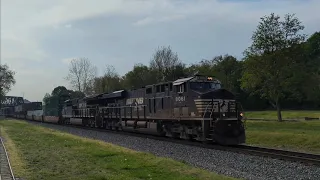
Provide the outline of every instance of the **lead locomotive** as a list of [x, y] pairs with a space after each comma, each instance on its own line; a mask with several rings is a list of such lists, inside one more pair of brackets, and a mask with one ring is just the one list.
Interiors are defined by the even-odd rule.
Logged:
[[138, 89], [130, 90], [123, 90], [87, 97], [80, 99], [67, 100], [62, 109], [60, 118], [56, 118], [57, 123], [66, 124], [71, 124], [118, 130], [150, 133], [177, 138], [190, 139], [195, 139], [201, 141], [214, 141], [220, 144], [227, 145], [232, 145], [245, 143], [245, 131], [240, 110], [240, 104], [236, 102], [235, 97], [232, 93], [221, 87], [221, 83], [216, 78], [200, 75], [176, 80], [173, 82], [168, 82], [151, 85]]

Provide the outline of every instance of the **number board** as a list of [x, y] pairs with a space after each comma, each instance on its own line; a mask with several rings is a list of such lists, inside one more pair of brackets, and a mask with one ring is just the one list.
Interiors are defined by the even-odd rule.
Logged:
[[175, 99], [175, 101], [180, 102], [185, 101], [185, 96], [177, 96]]

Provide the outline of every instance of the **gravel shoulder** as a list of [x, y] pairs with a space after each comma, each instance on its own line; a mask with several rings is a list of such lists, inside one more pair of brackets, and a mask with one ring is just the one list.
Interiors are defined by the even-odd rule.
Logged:
[[280, 160], [235, 153], [209, 149], [161, 141], [139, 137], [130, 136], [104, 132], [100, 132], [92, 130], [88, 130], [51, 124], [31, 122], [33, 124], [66, 132], [83, 137], [101, 140], [110, 143], [128, 148], [139, 151], [152, 153], [158, 156], [171, 158], [185, 163], [221, 174], [229, 176], [251, 180], [272, 180], [279, 179], [283, 180], [308, 179], [313, 180], [320, 179], [320, 167], [314, 166], [307, 166], [302, 164], [283, 161]]

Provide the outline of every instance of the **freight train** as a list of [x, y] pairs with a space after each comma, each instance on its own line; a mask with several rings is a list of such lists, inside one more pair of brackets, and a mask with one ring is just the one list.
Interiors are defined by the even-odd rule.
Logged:
[[162, 136], [208, 142], [215, 142], [222, 145], [235, 145], [245, 143], [246, 138], [244, 124], [242, 120], [242, 113], [241, 104], [235, 100], [235, 95], [222, 87], [220, 81], [214, 77], [199, 75], [194, 76], [173, 81], [149, 85], [138, 89], [126, 90], [121, 90], [110, 93], [105, 93], [86, 97], [78, 99], [69, 99], [63, 102], [57, 116], [48, 116], [44, 115], [41, 102], [34, 102], [29, 105], [22, 104], [16, 107], [14, 117], [37, 121], [47, 122], [65, 125], [69, 124], [97, 128], [109, 129], [119, 131], [133, 131], [135, 132], [155, 134]]

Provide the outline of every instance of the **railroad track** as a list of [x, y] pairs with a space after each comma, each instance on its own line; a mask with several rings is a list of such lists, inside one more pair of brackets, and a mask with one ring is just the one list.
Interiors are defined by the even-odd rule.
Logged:
[[[73, 125], [68, 125], [66, 126], [77, 128], [96, 131], [103, 132], [134, 136], [139, 137], [146, 138], [175, 143], [211, 149], [219, 150], [251, 155], [267, 157], [271, 158], [300, 163], [307, 165], [313, 165], [320, 166], [320, 155], [290, 151], [275, 149], [267, 148], [252, 146], [245, 145], [225, 146], [220, 145], [212, 143], [204, 143], [197, 141], [191, 140], [175, 139], [167, 137], [160, 136], [141, 133], [129, 132], [120, 131], [116, 131], [105, 129], [98, 129], [90, 127], [86, 127]], [[27, 122], [33, 122], [40, 123], [42, 122], [31, 121]], [[58, 124], [54, 124], [58, 126]]]
[[0, 147], [0, 180], [15, 180], [14, 174], [13, 174], [9, 159], [6, 149], [3, 142], [2, 138], [0, 137], [1, 144]]
[[275, 149], [267, 148], [252, 146], [243, 145], [239, 145], [235, 147], [233, 147], [245, 153], [254, 154], [280, 159], [288, 161], [296, 162], [300, 162], [309, 165], [315, 165], [320, 166], [320, 155], [316, 154], [303, 153], [299, 152], [290, 151]]

